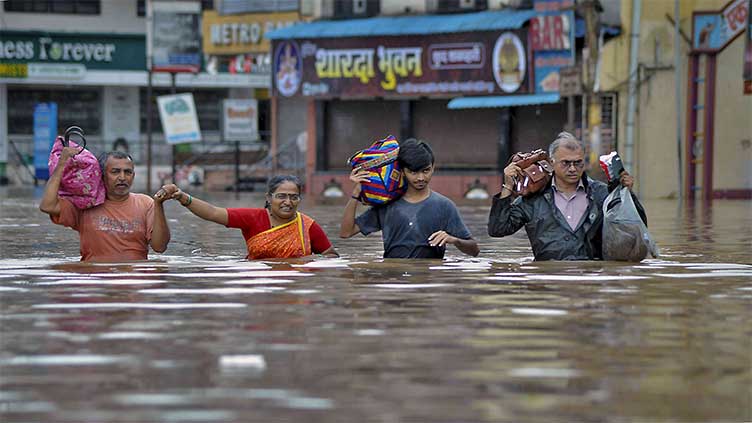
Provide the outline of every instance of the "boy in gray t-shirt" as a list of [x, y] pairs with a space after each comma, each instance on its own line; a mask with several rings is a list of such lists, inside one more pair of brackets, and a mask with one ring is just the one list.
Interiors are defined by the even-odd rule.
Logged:
[[385, 206], [373, 207], [356, 218], [357, 199], [361, 191], [361, 183], [366, 181], [368, 171], [355, 168], [349, 177], [355, 184], [352, 195], [345, 208], [341, 225], [340, 238], [350, 238], [359, 232], [365, 235], [381, 230], [383, 238], [385, 258], [444, 258], [446, 244], [454, 244], [463, 253], [473, 256], [479, 255], [479, 247], [464, 224], [454, 203], [442, 195], [431, 190], [429, 184], [434, 171], [434, 156], [429, 146], [421, 140], [409, 139], [400, 145], [398, 160], [407, 181], [407, 191], [400, 199]]

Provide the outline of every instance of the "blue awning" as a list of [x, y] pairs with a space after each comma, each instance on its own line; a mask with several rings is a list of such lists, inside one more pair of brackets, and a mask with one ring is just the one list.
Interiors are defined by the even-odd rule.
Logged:
[[494, 30], [519, 29], [531, 18], [537, 15], [534, 10], [493, 10], [473, 13], [434, 15], [400, 16], [381, 16], [369, 18], [332, 21], [317, 21], [298, 24], [266, 33], [265, 37], [272, 40], [285, 39], [326, 38], [378, 36], [419, 35], [441, 33], [449, 33]]
[[[577, 17], [575, 27], [575, 38], [581, 38], [585, 37], [586, 30], [585, 23], [584, 19]], [[617, 26], [601, 25], [600, 29], [605, 35], [610, 36], [618, 36], [621, 32], [621, 28]]]
[[544, 94], [536, 94], [505, 96], [464, 97], [452, 99], [448, 104], [446, 108], [451, 109], [486, 108], [496, 108], [557, 103], [561, 100], [559, 93], [546, 93]]

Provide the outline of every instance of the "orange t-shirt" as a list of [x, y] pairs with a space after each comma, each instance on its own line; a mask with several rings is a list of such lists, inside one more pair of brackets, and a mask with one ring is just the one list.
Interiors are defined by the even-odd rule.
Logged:
[[79, 232], [81, 261], [109, 261], [142, 260], [147, 259], [149, 244], [151, 237], [154, 212], [154, 200], [147, 195], [131, 193], [125, 201], [119, 202], [107, 200], [101, 205], [85, 210], [80, 210], [67, 200], [60, 199], [61, 212], [59, 216], [50, 218], [53, 223], [69, 227]]

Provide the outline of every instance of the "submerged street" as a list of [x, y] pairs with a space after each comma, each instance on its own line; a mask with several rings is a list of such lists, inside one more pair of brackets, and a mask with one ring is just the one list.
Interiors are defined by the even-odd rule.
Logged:
[[[451, 246], [445, 260], [383, 260], [380, 235], [342, 240], [336, 237], [342, 206], [301, 204], [301, 210], [317, 219], [343, 257], [253, 262], [242, 260], [246, 250], [239, 231], [203, 222], [175, 203], [165, 206], [173, 238], [165, 255], [150, 254], [150, 261], [125, 264], [80, 264], [77, 233], [53, 224], [37, 209], [38, 195], [27, 188], [2, 188], [0, 195], [0, 393], [2, 421], [117, 422], [164, 421], [432, 421], [744, 421], [752, 419], [749, 389], [752, 383], [752, 207], [749, 202], [715, 202], [711, 208], [683, 209], [671, 201], [646, 201], [651, 232], [663, 256], [637, 264], [609, 262], [534, 262], [523, 230], [511, 238], [491, 239], [485, 233], [489, 205], [484, 202], [459, 207], [482, 252], [477, 259], [463, 257]], [[260, 206], [264, 200], [257, 194], [201, 194], [221, 206]]]

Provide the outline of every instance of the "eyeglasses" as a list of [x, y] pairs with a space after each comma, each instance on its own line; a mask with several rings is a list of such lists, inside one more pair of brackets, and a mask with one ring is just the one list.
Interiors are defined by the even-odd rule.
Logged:
[[562, 168], [567, 169], [572, 166], [573, 166], [578, 169], [582, 169], [585, 165], [584, 160], [577, 160], [573, 161], [567, 160], [562, 160], [557, 162]]
[[301, 197], [299, 194], [277, 193], [276, 193], [271, 196], [276, 200], [285, 201], [283, 200], [288, 199], [292, 202], [296, 202], [300, 201]]

